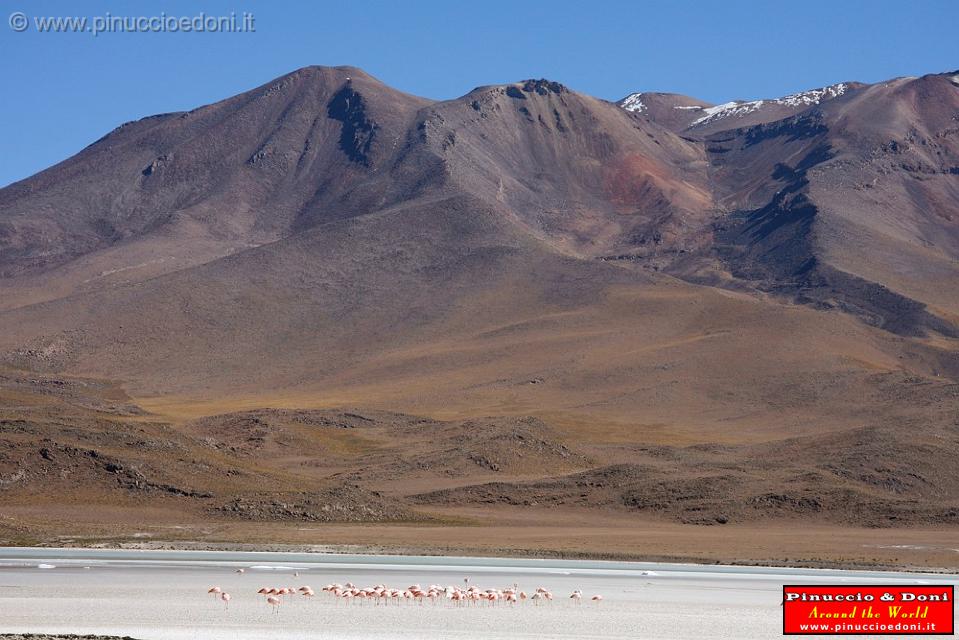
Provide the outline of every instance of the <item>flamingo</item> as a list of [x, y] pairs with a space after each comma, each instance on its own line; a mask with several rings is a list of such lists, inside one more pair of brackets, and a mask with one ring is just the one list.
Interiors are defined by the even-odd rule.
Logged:
[[224, 602], [226, 610], [227, 609], [229, 608], [229, 603], [231, 599], [231, 595], [230, 594], [226, 592], [222, 592], [220, 595], [221, 600]]
[[271, 595], [266, 598], [267, 603], [272, 606], [274, 613], [277, 613], [281, 601], [278, 597]]
[[581, 592], [577, 591], [574, 591], [569, 597], [574, 600], [575, 604], [580, 604], [582, 596]]
[[592, 596], [591, 600], [598, 603], [599, 602], [603, 600], [603, 596], [598, 594], [593, 596]]
[[236, 569], [235, 573], [240, 574], [241, 574], [245, 573], [245, 569], [241, 568], [237, 568], [239, 569]]

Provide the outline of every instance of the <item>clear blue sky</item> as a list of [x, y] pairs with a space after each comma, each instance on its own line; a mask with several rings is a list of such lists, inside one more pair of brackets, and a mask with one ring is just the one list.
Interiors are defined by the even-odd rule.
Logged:
[[[156, 113], [188, 109], [244, 91], [294, 69], [311, 64], [359, 66], [398, 89], [433, 98], [454, 98], [479, 85], [508, 82], [531, 77], [549, 77], [580, 91], [611, 100], [642, 90], [679, 92], [715, 102], [739, 98], [770, 97], [845, 80], [874, 81], [959, 68], [959, 0], [872, 1], [842, 0], [790, 2], [593, 0], [538, 2], [502, 2], [498, 0], [251, 2], [47, 2], [35, 0], [0, 0], [0, 67], [3, 84], [0, 112], [4, 153], [0, 154], [0, 186], [27, 176], [69, 156], [123, 122]], [[34, 17], [65, 16], [194, 16], [203, 11], [210, 15], [254, 13], [254, 33], [36, 33]], [[8, 16], [21, 10], [31, 22], [25, 32], [14, 32]]]

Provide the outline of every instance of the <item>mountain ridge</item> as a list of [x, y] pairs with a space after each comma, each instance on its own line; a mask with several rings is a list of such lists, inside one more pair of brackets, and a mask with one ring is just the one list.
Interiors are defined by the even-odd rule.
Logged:
[[[690, 136], [681, 120], [655, 121], [680, 100], [704, 110], [705, 102], [657, 93], [639, 114], [543, 78], [479, 87], [453, 100], [431, 101], [394, 90], [354, 68], [307, 67], [212, 105], [125, 124], [75, 156], [0, 192], [0, 385], [9, 454], [0, 454], [0, 473], [27, 479], [0, 493], [4, 505], [23, 505], [42, 493], [42, 476], [27, 471], [41, 448], [82, 479], [98, 501], [162, 495], [207, 517], [328, 521], [317, 505], [327, 500], [346, 522], [456, 517], [493, 503], [508, 509], [510, 491], [532, 504], [698, 524], [812, 517], [834, 524], [848, 505], [866, 501], [857, 522], [893, 527], [910, 514], [928, 523], [954, 523], [959, 478], [928, 463], [930, 442], [954, 450], [959, 349], [959, 85], [949, 73], [857, 86], [817, 103], [762, 105], [742, 118], [720, 118]], [[853, 454], [821, 460], [817, 437], [852, 448]], [[280, 483], [294, 508], [261, 493], [258, 477]], [[374, 430], [354, 432], [364, 421], [316, 411], [376, 414]], [[903, 486], [890, 479], [889, 466], [922, 478]], [[763, 463], [780, 446], [796, 457], [777, 466]], [[130, 445], [145, 439], [148, 431], [159, 463]], [[315, 495], [290, 488], [294, 476], [315, 488]], [[58, 464], [42, 456], [43, 473], [54, 474]], [[167, 464], [192, 480], [173, 482]], [[383, 482], [393, 471], [403, 478], [395, 487]], [[301, 457], [284, 447], [310, 444]], [[62, 427], [74, 418], [90, 431]]]
[[[811, 198], [829, 200], [837, 191], [806, 175], [836, 161], [838, 147], [857, 158], [868, 149], [850, 149], [845, 104], [875, 104], [858, 96], [895, 93], [923, 82], [953, 87], [945, 73], [872, 85], [844, 83], [788, 105], [791, 115], [755, 125], [733, 116], [734, 129], [701, 131], [702, 140], [688, 140], [637, 111], [579, 94], [556, 82], [542, 79], [479, 87], [454, 100], [432, 101], [395, 91], [355, 67], [310, 67], [299, 69], [232, 98], [184, 112], [154, 116], [122, 125], [68, 160], [0, 191], [0, 262], [7, 285], [7, 309], [190, 268], [288, 238], [329, 222], [468, 194], [549, 250], [586, 259], [597, 258], [666, 272], [696, 283], [785, 292], [779, 281], [794, 274], [758, 268], [757, 238], [739, 237], [749, 245], [733, 265], [728, 228], [749, 211], [773, 211], [791, 190], [801, 197], [781, 215], [792, 216]], [[861, 273], [846, 266], [840, 269], [881, 288], [844, 297], [843, 286], [832, 288], [840, 307], [882, 326], [900, 326], [882, 319], [882, 306], [902, 306], [881, 292], [886, 289], [929, 317], [906, 330], [921, 335], [929, 329], [954, 337], [948, 318], [957, 310], [901, 285], [900, 274]], [[928, 251], [928, 232], [946, 239], [957, 236], [948, 211], [936, 218], [946, 222], [904, 238], [903, 251]], [[792, 298], [835, 306], [813, 290], [828, 290], [829, 285], [809, 279]], [[938, 117], [940, 156], [956, 153], [946, 121]], [[829, 263], [831, 249], [808, 243], [803, 259]], [[688, 111], [708, 109], [705, 103], [672, 94], [649, 94], [666, 100], [690, 102]], [[952, 270], [959, 242], [933, 268]], [[933, 197], [906, 183], [900, 199]], [[840, 218], [819, 215], [809, 219], [817, 228]], [[906, 144], [893, 141], [882, 148], [902, 156]], [[799, 248], [802, 234], [780, 239]], [[786, 154], [806, 154], [793, 168]], [[946, 196], [939, 206], [945, 212], [956, 204]], [[863, 295], [880, 298], [880, 302], [851, 301]], [[97, 185], [85, 192], [79, 178]], [[932, 302], [935, 319], [922, 309]]]
[[[646, 113], [654, 120], [665, 123], [675, 131], [694, 136], [706, 136], [720, 131], [756, 125], [782, 119], [825, 101], [837, 98], [849, 91], [854, 92], [870, 85], [858, 82], [845, 81], [821, 87], [801, 91], [776, 98], [767, 98], [752, 100], [732, 100], [722, 104], [714, 104], [679, 94], [653, 92], [649, 93], [639, 92], [630, 94], [616, 103], [624, 109], [640, 114]], [[652, 106], [652, 113], [646, 105], [647, 101]]]
[[63, 534], [122, 539], [147, 529], [226, 539], [355, 534], [357, 524], [409, 540], [427, 530], [472, 539], [478, 525], [511, 531], [526, 517], [536, 540], [576, 523], [620, 549], [624, 533], [642, 527], [731, 527], [754, 532], [813, 524], [828, 533], [850, 527], [954, 526], [959, 510], [959, 475], [951, 461], [959, 442], [959, 82], [948, 73], [853, 87], [828, 100], [768, 105], [688, 129], [707, 103], [669, 94], [644, 95], [642, 114], [543, 78], [479, 87], [456, 99], [433, 101], [396, 91], [354, 67], [306, 67], [218, 103], [123, 125], [75, 156], [0, 193], [0, 540], [61, 541]]

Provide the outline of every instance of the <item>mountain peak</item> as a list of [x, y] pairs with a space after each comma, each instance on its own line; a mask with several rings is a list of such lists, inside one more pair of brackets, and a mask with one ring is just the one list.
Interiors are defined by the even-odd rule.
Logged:
[[646, 110], [646, 106], [643, 100], [646, 94], [641, 92], [631, 94], [621, 100], [620, 105], [622, 108], [628, 111], [638, 113], [642, 113]]
[[364, 78], [375, 79], [362, 68], [350, 65], [337, 65], [333, 66], [323, 65], [309, 65], [298, 68], [286, 75], [318, 75], [318, 74], [357, 78]]
[[689, 131], [694, 134], [704, 130], [710, 133], [720, 130], [777, 120], [802, 110], [841, 96], [865, 85], [853, 82], [843, 82], [791, 94], [777, 98], [752, 100], [735, 100], [716, 105], [675, 94], [640, 92], [630, 94], [617, 103], [620, 107], [629, 112], [643, 115], [675, 131]]
[[723, 119], [734, 117], [742, 117], [760, 109], [765, 105], [779, 105], [794, 108], [803, 108], [819, 104], [823, 101], [835, 98], [845, 94], [850, 85], [846, 83], [838, 83], [829, 86], [803, 91], [778, 98], [747, 101], [736, 100], [710, 107], [702, 108], [701, 113], [689, 126], [694, 127], [707, 124]]
[[527, 94], [536, 94], [542, 96], [547, 96], [551, 94], [557, 95], [569, 92], [569, 89], [560, 83], [542, 78], [540, 79], [529, 79], [514, 83], [504, 85], [507, 96], [517, 99], [526, 99]]

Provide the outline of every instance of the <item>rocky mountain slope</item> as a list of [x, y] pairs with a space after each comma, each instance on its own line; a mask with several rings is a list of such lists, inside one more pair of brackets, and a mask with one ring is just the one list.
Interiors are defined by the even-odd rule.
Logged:
[[0, 461], [0, 502], [16, 506], [36, 498], [26, 487], [84, 487], [71, 500], [123, 491], [189, 502], [217, 518], [407, 521], [513, 501], [698, 523], [811, 516], [836, 524], [854, 503], [856, 523], [953, 522], [959, 481], [937, 469], [955, 449], [959, 329], [959, 73], [938, 74], [871, 85], [845, 83], [778, 99], [717, 106], [672, 94], [634, 94], [614, 105], [544, 79], [477, 88], [459, 99], [437, 102], [397, 92], [356, 68], [307, 67], [220, 103], [125, 124], [66, 161], [0, 191], [0, 362], [5, 370], [6, 442]]

